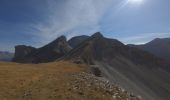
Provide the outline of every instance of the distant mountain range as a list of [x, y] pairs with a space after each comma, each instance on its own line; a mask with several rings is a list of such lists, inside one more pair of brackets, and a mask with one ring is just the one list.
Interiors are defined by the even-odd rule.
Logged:
[[14, 53], [12, 53], [5, 51], [0, 51], [0, 61], [11, 61], [14, 56]]
[[136, 47], [143, 50], [147, 51], [157, 56], [158, 57], [159, 57], [168, 61], [169, 63], [170, 61], [170, 38], [161, 38], [163, 39], [159, 38], [157, 38], [145, 44], [141, 45], [130, 45], [128, 46]]
[[119, 84], [121, 86], [127, 90], [137, 94], [141, 95], [143, 100], [170, 100], [170, 72], [170, 64], [166, 61], [160, 58], [153, 55], [146, 51], [144, 51], [135, 47], [128, 46], [115, 39], [105, 38], [99, 31], [91, 36], [82, 36], [74, 37], [70, 40], [68, 42], [64, 36], [60, 37], [54, 41], [40, 48], [35, 48], [21, 45], [15, 47], [15, 56], [13, 61], [17, 62], [28, 63], [38, 63], [49, 62], [57, 60], [68, 60], [78, 64], [86, 64], [90, 68], [96, 68], [101, 72], [101, 76], [108, 78], [109, 80]]

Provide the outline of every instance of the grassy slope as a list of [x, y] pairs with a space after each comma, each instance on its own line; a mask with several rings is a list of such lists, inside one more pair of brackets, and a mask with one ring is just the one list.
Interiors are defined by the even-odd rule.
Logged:
[[39, 99], [40, 100], [45, 100], [49, 99], [54, 100], [51, 98], [56, 97], [61, 97], [66, 93], [64, 93], [66, 90], [65, 86], [68, 81], [70, 81], [69, 73], [77, 72], [83, 69], [79, 67], [74, 65], [74, 64], [67, 62], [60, 62], [58, 63], [40, 64], [36, 65], [26, 64], [4, 63], [0, 63], [0, 96], [1, 100], [3, 99], [12, 100], [34, 99], [35, 100]]
[[[0, 100], [113, 100], [112, 97], [113, 93], [112, 91], [112, 95], [102, 88], [98, 87], [96, 87], [96, 85], [92, 83], [88, 83], [90, 80], [81, 80], [82, 78], [87, 79], [84, 77], [80, 77], [79, 81], [77, 77], [73, 77], [79, 73], [85, 71], [85, 65], [78, 65], [70, 62], [66, 62], [60, 61], [62, 62], [56, 62], [44, 64], [26, 64], [8, 63], [0, 62]], [[122, 97], [119, 96], [116, 100], [127, 100], [124, 98], [128, 98], [127, 92], [121, 92], [116, 86], [115, 88]], [[77, 83], [78, 81], [78, 85], [79, 89], [73, 89], [76, 88]], [[133, 96], [132, 98], [128, 100], [136, 100]], [[91, 80], [94, 81], [99, 82], [92, 78]], [[89, 88], [87, 84], [91, 84]]]

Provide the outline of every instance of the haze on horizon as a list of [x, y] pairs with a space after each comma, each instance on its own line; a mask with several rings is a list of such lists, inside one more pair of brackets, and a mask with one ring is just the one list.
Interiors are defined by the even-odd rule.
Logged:
[[55, 39], [59, 36], [63, 35], [67, 36], [68, 39], [74, 36], [81, 35], [90, 35], [98, 31], [100, 31], [105, 36], [111, 38], [115, 38], [126, 44], [141, 44], [150, 41], [155, 38], [163, 38], [170, 37], [170, 15], [169, 11], [170, 7], [170, 0], [103, 0], [86, 0], [14, 0], [0, 0], [0, 51], [13, 51], [15, 45], [21, 44], [34, 46], [39, 47]]

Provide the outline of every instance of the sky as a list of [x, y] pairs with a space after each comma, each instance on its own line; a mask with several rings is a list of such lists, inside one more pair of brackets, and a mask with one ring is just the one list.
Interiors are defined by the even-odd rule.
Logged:
[[74, 36], [83, 35], [91, 35], [96, 32], [101, 32], [105, 37], [117, 39], [126, 44], [142, 44], [150, 41], [155, 38], [170, 38], [170, 12], [169, 14], [170, 6], [170, 0], [0, 0], [0, 51], [9, 51], [14, 52], [14, 45], [30, 45], [36, 47], [40, 47], [46, 44], [60, 36], [65, 35], [69, 39]]

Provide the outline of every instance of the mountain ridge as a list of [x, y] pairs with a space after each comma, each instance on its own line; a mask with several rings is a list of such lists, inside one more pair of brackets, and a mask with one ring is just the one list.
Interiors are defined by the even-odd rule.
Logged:
[[139, 45], [128, 45], [130, 46], [138, 48], [144, 50], [153, 54], [156, 55], [156, 56], [166, 60], [169, 62], [170, 62], [170, 38], [157, 38], [145, 44]]
[[170, 92], [168, 92], [170, 88], [170, 85], [167, 85], [170, 81], [168, 78], [170, 75], [169, 73], [170, 71], [169, 63], [145, 51], [138, 49], [134, 47], [130, 47], [125, 45], [119, 41], [115, 39], [111, 39], [103, 37], [100, 33], [96, 33], [76, 47], [71, 50], [67, 55], [63, 57], [63, 59], [68, 60], [73, 60], [73, 62], [80, 63], [85, 63], [92, 67], [96, 67], [101, 71], [103, 76], [108, 78], [109, 79], [114, 82], [116, 82], [125, 88], [126, 90], [131, 91], [137, 94], [140, 94], [144, 100], [169, 100], [170, 96], [168, 95]]
[[[135, 47], [132, 47], [125, 45], [119, 41], [115, 39], [112, 39], [104, 37], [99, 31], [83, 41], [80, 41], [74, 48], [70, 48], [68, 43], [65, 38], [62, 37], [60, 41], [54, 42], [56, 41], [49, 43], [50, 44], [44, 46], [38, 50], [38, 53], [42, 54], [45, 53], [48, 55], [43, 56], [48, 58], [38, 61], [40, 63], [58, 60], [61, 61], [66, 60], [71, 61], [77, 64], [82, 64], [80, 63], [87, 65], [87, 68], [98, 70], [99, 74], [94, 72], [93, 74], [101, 76], [105, 77], [111, 81], [117, 83], [127, 90], [132, 92], [136, 95], [141, 95], [143, 100], [169, 100], [170, 98], [169, 93], [170, 95], [170, 85], [167, 83], [170, 83], [170, 64], [164, 60], [153, 55], [148, 52], [139, 49]], [[48, 52], [52, 53], [51, 49], [54, 50], [59, 50], [59, 51], [62, 55], [49, 60], [48, 56], [49, 56]], [[31, 57], [35, 57], [33, 55], [37, 54], [37, 52], [36, 50], [36, 52], [32, 53], [31, 52]], [[64, 49], [68, 50], [68, 51], [63, 53]], [[43, 58], [42, 56], [39, 57]], [[52, 55], [54, 54], [53, 52]], [[68, 49], [69, 46], [69, 50]], [[101, 71], [101, 75], [100, 74]]]
[[15, 54], [7, 51], [0, 51], [0, 61], [11, 61], [14, 55]]

